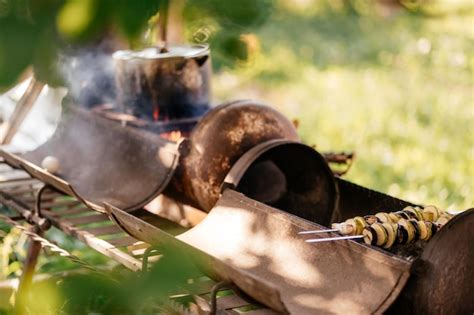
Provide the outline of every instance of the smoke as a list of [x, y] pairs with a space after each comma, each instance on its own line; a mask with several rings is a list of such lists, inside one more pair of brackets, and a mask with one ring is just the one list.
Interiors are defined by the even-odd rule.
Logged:
[[115, 74], [114, 65], [111, 54], [107, 53], [100, 47], [88, 48], [77, 49], [72, 52], [64, 52], [59, 59], [59, 69], [68, 89], [69, 95], [77, 105], [89, 108], [106, 103], [114, 103], [115, 99], [116, 91], [114, 75]]
[[[209, 109], [210, 79], [210, 62], [206, 46], [172, 46], [167, 53], [158, 53], [155, 48], [151, 48], [129, 52], [134, 57], [112, 57], [112, 52], [116, 51], [116, 47], [105, 40], [99, 44], [63, 52], [59, 59], [59, 68], [68, 89], [69, 96], [76, 105], [83, 107], [90, 108], [107, 104], [106, 108], [119, 112], [132, 115], [139, 119], [152, 122], [199, 117]], [[151, 51], [155, 54], [148, 56]]]

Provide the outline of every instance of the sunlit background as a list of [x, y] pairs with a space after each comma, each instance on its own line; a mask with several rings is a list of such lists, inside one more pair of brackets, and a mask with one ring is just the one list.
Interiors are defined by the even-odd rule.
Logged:
[[244, 67], [216, 73], [214, 80], [214, 91], [217, 99], [248, 98], [261, 99], [300, 121], [299, 133], [306, 143], [315, 144], [318, 150], [355, 150], [357, 159], [346, 177], [356, 182], [410, 201], [453, 209], [465, 209], [473, 206], [474, 144], [473, 52], [474, 26], [472, 1], [433, 1], [440, 4], [427, 7], [423, 11], [412, 12], [389, 1], [353, 1], [350, 6], [344, 1], [327, 1], [296, 0], [280, 1], [266, 23], [251, 38], [256, 53]]
[[[184, 2], [183, 38], [189, 42], [210, 43], [214, 66], [213, 87], [213, 104], [238, 99], [256, 99], [273, 106], [297, 122], [301, 139], [321, 151], [355, 151], [356, 159], [346, 178], [359, 184], [420, 204], [434, 204], [451, 210], [463, 210], [474, 206], [474, 90], [473, 86], [474, 46], [474, 3], [470, 0], [378, 0], [314, 0], [244, 1], [192, 0]], [[28, 67], [33, 64], [36, 76], [54, 86], [62, 84], [54, 69], [57, 62], [57, 52], [64, 48], [81, 47], [90, 39], [105, 32], [125, 45], [137, 48], [154, 43], [154, 28], [159, 1], [112, 1], [0, 0], [0, 84], [4, 91], [13, 86]], [[1, 232], [0, 280], [19, 275], [25, 240], [15, 231], [9, 233]], [[106, 265], [111, 263], [74, 241], [52, 231], [49, 236], [78, 256], [94, 264]], [[75, 268], [72, 264], [62, 258], [41, 257], [40, 272], [55, 272]], [[51, 296], [52, 309], [60, 304], [60, 294], [48, 285], [38, 291]], [[9, 308], [9, 295], [0, 290], [0, 310]], [[43, 308], [38, 313], [54, 312]]]

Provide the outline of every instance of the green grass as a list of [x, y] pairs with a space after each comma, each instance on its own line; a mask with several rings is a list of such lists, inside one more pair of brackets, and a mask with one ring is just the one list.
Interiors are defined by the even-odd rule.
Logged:
[[338, 150], [356, 150], [356, 160], [347, 178], [358, 183], [422, 204], [434, 204], [451, 209], [464, 209], [474, 206], [474, 124], [473, 57], [474, 39], [474, 22], [473, 5], [461, 9], [446, 8], [432, 16], [410, 13], [405, 10], [394, 10], [388, 18], [370, 12], [359, 15], [325, 6], [318, 9], [311, 7], [303, 10], [278, 8], [264, 27], [257, 32], [261, 48], [248, 63], [237, 69], [218, 72], [214, 78], [214, 93], [219, 101], [240, 98], [256, 98], [274, 106], [292, 119], [297, 118], [300, 122], [299, 132], [304, 142], [317, 145], [319, 151]]

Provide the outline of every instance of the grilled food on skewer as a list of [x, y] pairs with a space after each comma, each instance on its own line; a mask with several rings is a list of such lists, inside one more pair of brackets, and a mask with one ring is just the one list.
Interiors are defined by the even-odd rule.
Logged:
[[343, 239], [363, 239], [366, 244], [382, 247], [386, 249], [390, 249], [395, 245], [403, 245], [416, 242], [417, 240], [427, 241], [443, 226], [454, 216], [433, 206], [428, 206], [424, 208], [414, 207], [407, 207], [400, 211], [387, 213], [381, 212], [374, 215], [368, 215], [363, 217], [359, 216], [349, 219], [341, 223], [334, 223], [331, 230], [303, 231], [299, 234], [308, 234], [337, 231], [345, 236], [342, 237], [322, 238], [307, 240], [306, 241], [311, 243]]
[[[364, 228], [377, 222], [380, 223], [397, 223], [401, 220], [410, 220], [436, 222], [439, 225], [443, 226], [445, 224], [454, 216], [433, 206], [428, 206], [424, 208], [414, 207], [409, 206], [400, 211], [387, 213], [385, 212], [380, 212], [373, 215], [368, 215], [363, 217], [359, 216], [349, 219], [341, 223], [333, 223], [331, 229], [325, 230], [305, 231], [301, 231], [300, 234], [313, 234], [329, 232], [338, 232], [344, 235], [361, 235]], [[433, 220], [429, 220], [429, 218], [433, 218]]]
[[433, 224], [429, 222], [412, 220], [401, 219], [398, 223], [375, 223], [367, 227], [363, 231], [363, 239], [366, 244], [377, 246], [389, 249], [398, 244], [402, 245], [415, 242], [415, 241], [420, 240], [426, 241], [430, 239], [432, 235], [434, 235], [438, 229], [436, 224]]
[[397, 235], [397, 227], [395, 224], [391, 223], [388, 223], [384, 222], [386, 223], [382, 223], [382, 225], [386, 232], [387, 236], [387, 240], [383, 246], [383, 248], [389, 249], [390, 248], [395, 244]]

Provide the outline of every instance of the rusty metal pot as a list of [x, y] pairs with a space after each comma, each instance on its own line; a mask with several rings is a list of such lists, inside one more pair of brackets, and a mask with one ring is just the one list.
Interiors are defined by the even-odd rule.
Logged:
[[185, 202], [203, 210], [208, 211], [212, 208], [219, 198], [221, 185], [232, 166], [243, 154], [256, 145], [272, 139], [284, 139], [299, 141], [295, 127], [286, 117], [274, 109], [254, 101], [247, 100], [245, 101], [237, 101], [220, 105], [208, 112], [201, 120], [193, 131], [189, 139], [181, 143], [180, 150], [181, 156], [179, 166], [166, 192], [172, 197]]
[[210, 61], [209, 48], [204, 45], [176, 45], [168, 47], [167, 51], [163, 52], [157, 47], [147, 48], [139, 51], [121, 50], [113, 54], [115, 65], [118, 109], [139, 118], [153, 121], [195, 117], [200, 116], [209, 109], [210, 83], [211, 65]]

